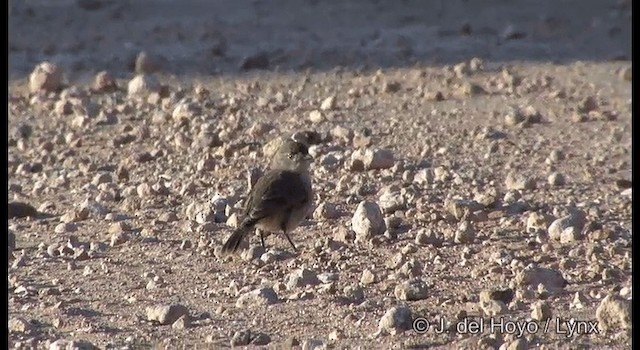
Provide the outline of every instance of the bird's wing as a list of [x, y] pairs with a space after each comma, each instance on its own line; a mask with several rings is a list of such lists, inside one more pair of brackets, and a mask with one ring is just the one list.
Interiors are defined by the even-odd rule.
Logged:
[[292, 171], [272, 170], [261, 177], [253, 188], [248, 200], [245, 213], [246, 219], [254, 222], [263, 218], [270, 216], [276, 212], [285, 208], [294, 208], [302, 205], [309, 200], [309, 189], [307, 185], [300, 174]]

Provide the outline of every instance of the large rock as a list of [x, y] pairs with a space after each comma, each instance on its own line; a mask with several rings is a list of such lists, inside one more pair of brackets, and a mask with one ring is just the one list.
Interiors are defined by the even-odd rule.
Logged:
[[631, 305], [631, 301], [625, 300], [613, 295], [607, 295], [601, 302], [596, 311], [596, 317], [598, 321], [598, 327], [603, 331], [618, 329], [624, 330], [632, 328]]
[[542, 283], [548, 290], [552, 290], [564, 288], [567, 284], [567, 282], [559, 271], [549, 268], [545, 268], [532, 266], [528, 266], [517, 274], [515, 278], [516, 282], [520, 285], [529, 285], [535, 287]]
[[351, 157], [351, 169], [355, 171], [379, 169], [387, 169], [392, 167], [395, 162], [393, 153], [389, 150], [375, 148], [377, 149], [359, 149], [354, 152]]
[[29, 80], [30, 92], [35, 93], [41, 91], [51, 92], [59, 90], [62, 86], [63, 74], [63, 70], [58, 65], [48, 62], [43, 62], [35, 67], [30, 76]]
[[271, 288], [260, 288], [243, 294], [237, 299], [236, 303], [236, 307], [240, 308], [251, 307], [256, 307], [260, 305], [270, 305], [278, 302], [278, 297], [275, 291]]
[[378, 329], [378, 333], [381, 333], [395, 335], [403, 332], [412, 328], [412, 323], [413, 323], [411, 310], [405, 306], [397, 306], [388, 310], [379, 321]]
[[172, 304], [168, 305], [158, 305], [150, 307], [147, 307], [146, 311], [147, 313], [147, 319], [151, 321], [157, 321], [163, 325], [168, 325], [173, 323], [179, 318], [184, 315], [188, 315], [188, 309], [184, 306], [180, 304]]
[[376, 203], [368, 201], [362, 201], [358, 206], [351, 221], [352, 230], [356, 233], [356, 240], [366, 240], [376, 235], [380, 235], [384, 233], [386, 229], [386, 225], [383, 218], [380, 208]]

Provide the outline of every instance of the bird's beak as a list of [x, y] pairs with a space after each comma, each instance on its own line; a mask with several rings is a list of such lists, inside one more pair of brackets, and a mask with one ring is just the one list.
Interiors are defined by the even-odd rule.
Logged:
[[303, 159], [306, 161], [312, 161], [313, 159], [313, 157], [311, 155], [307, 154], [305, 155], [304, 155]]

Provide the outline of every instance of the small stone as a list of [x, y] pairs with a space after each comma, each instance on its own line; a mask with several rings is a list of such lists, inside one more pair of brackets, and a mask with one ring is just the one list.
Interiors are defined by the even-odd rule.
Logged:
[[54, 228], [54, 232], [60, 234], [64, 233], [75, 232], [77, 229], [77, 225], [74, 223], [60, 223]]
[[451, 215], [458, 220], [460, 220], [465, 217], [467, 217], [472, 213], [483, 209], [482, 205], [474, 200], [455, 199], [451, 199], [447, 198], [445, 201], [444, 206], [447, 211]]
[[190, 318], [188, 314], [179, 317], [176, 321], [172, 323], [172, 329], [181, 330], [188, 328], [192, 325], [191, 324]]
[[393, 93], [397, 92], [401, 89], [402, 85], [398, 82], [394, 81], [385, 81], [383, 84], [382, 91], [384, 91], [386, 93]]
[[33, 325], [30, 323], [25, 319], [21, 317], [11, 317], [13, 318], [9, 319], [8, 325], [8, 329], [10, 333], [27, 333], [34, 329]]
[[522, 173], [518, 172], [510, 172], [507, 176], [505, 180], [505, 185], [508, 190], [532, 190], [536, 188], [536, 183], [535, 179], [528, 177]]
[[364, 292], [360, 286], [356, 285], [348, 285], [343, 289], [343, 293], [346, 299], [350, 301], [351, 302], [359, 303], [360, 302], [364, 299]]
[[265, 252], [265, 248], [260, 245], [253, 245], [255, 246], [251, 246], [247, 249], [243, 250], [241, 254], [241, 258], [245, 261], [249, 262], [255, 259], [259, 259]]
[[597, 109], [598, 107], [598, 103], [596, 99], [592, 96], [588, 96], [581, 100], [577, 108], [578, 112], [584, 113], [588, 113]]
[[395, 162], [393, 153], [388, 150], [375, 148], [377, 149], [359, 149], [354, 152], [351, 157], [352, 169], [372, 170], [377, 169], [387, 169], [392, 167]]
[[304, 268], [300, 268], [290, 273], [287, 279], [286, 285], [288, 290], [292, 290], [298, 287], [303, 287], [315, 285], [319, 284], [320, 282], [315, 272]]
[[242, 294], [237, 300], [235, 305], [239, 308], [256, 307], [260, 305], [269, 305], [277, 303], [279, 299], [276, 293], [273, 289], [268, 287], [264, 287]]
[[331, 341], [336, 341], [344, 338], [344, 335], [342, 331], [338, 329], [335, 330], [334, 330], [328, 335], [328, 339]]
[[378, 329], [378, 333], [382, 333], [394, 335], [401, 333], [412, 328], [413, 319], [411, 310], [405, 306], [395, 306], [388, 310], [379, 321]]
[[625, 330], [632, 328], [631, 313], [631, 301], [623, 299], [614, 295], [605, 296], [596, 310], [596, 317], [598, 321], [598, 326], [600, 330], [605, 332], [616, 329]]
[[95, 350], [100, 349], [91, 343], [92, 342], [81, 340], [69, 340], [59, 339], [50, 344], [48, 350], [71, 350], [69, 349], [77, 350]]
[[324, 341], [317, 339], [307, 339], [302, 343], [301, 350], [317, 350], [326, 349], [326, 345]]
[[111, 175], [112, 174], [104, 172], [106, 173], [102, 173], [95, 175], [93, 179], [92, 180], [92, 184], [96, 185], [97, 186], [104, 183], [111, 183], [113, 180]]
[[313, 213], [314, 220], [322, 221], [322, 219], [329, 220], [336, 219], [340, 217], [340, 213], [334, 204], [326, 202], [321, 202], [316, 208]]
[[390, 214], [403, 209], [406, 207], [406, 203], [405, 199], [400, 192], [398, 188], [386, 188], [382, 193], [379, 198], [379, 204], [382, 209], [384, 213]]
[[389, 216], [384, 219], [387, 230], [388, 233], [390, 229], [391, 230], [398, 229], [402, 224], [402, 220], [400, 217], [394, 216]]
[[115, 80], [109, 72], [105, 71], [100, 71], [102, 72], [97, 73], [94, 79], [93, 89], [98, 92], [111, 92], [117, 90], [117, 85]]
[[429, 91], [424, 93], [424, 98], [428, 101], [434, 101], [436, 102], [443, 101], [446, 99], [445, 98], [441, 91]]
[[555, 172], [554, 172], [549, 175], [548, 180], [549, 185], [556, 187], [559, 187], [565, 185], [566, 183], [565, 177], [561, 173]]
[[143, 97], [155, 92], [160, 92], [161, 87], [159, 82], [155, 76], [149, 75], [138, 75], [128, 82], [128, 95], [131, 97]]
[[547, 290], [562, 289], [567, 285], [567, 282], [559, 271], [549, 268], [545, 268], [533, 266], [528, 266], [516, 274], [515, 280], [518, 285], [538, 286], [539, 284], [543, 284]]
[[284, 343], [284, 347], [287, 349], [291, 349], [295, 347], [300, 346], [298, 339], [294, 336], [291, 337], [287, 338]]
[[581, 309], [585, 308], [588, 301], [587, 300], [583, 293], [579, 292], [576, 292], [572, 301], [570, 305], [571, 308], [577, 309]]
[[335, 96], [331, 96], [327, 98], [321, 103], [320, 110], [325, 111], [334, 110], [336, 107], [336, 98]]
[[413, 279], [415, 280], [410, 280], [396, 286], [394, 290], [394, 294], [397, 299], [407, 301], [421, 300], [427, 298], [427, 287], [424, 281], [417, 279]]
[[493, 317], [504, 313], [508, 310], [506, 306], [502, 301], [496, 300], [482, 300], [479, 302], [479, 306], [486, 316]]
[[562, 234], [566, 229], [570, 227], [574, 227], [580, 233], [585, 224], [586, 220], [585, 215], [581, 212], [577, 212], [577, 211], [556, 220], [552, 222], [548, 229], [548, 233], [549, 239], [556, 240], [561, 240]]
[[576, 241], [581, 239], [582, 238], [581, 231], [578, 231], [577, 227], [571, 226], [563, 230], [560, 236], [560, 243], [565, 244], [576, 242]]
[[330, 134], [333, 138], [340, 140], [341, 140], [347, 143], [351, 141], [354, 135], [354, 133], [352, 129], [339, 125], [338, 125], [331, 129]]
[[351, 226], [356, 235], [356, 240], [365, 241], [374, 236], [384, 234], [386, 227], [379, 205], [374, 202], [366, 201], [362, 201], [358, 206], [351, 221]]
[[188, 121], [194, 118], [202, 112], [200, 105], [186, 98], [179, 101], [175, 106], [172, 111], [172, 116], [173, 120], [180, 122], [181, 121]]
[[272, 125], [268, 123], [258, 121], [253, 124], [247, 131], [249, 135], [255, 138], [259, 138], [265, 136], [267, 133], [273, 129]]
[[248, 330], [243, 330], [241, 331], [236, 331], [232, 337], [230, 344], [232, 347], [237, 346], [244, 346], [250, 344], [251, 338], [251, 332]]
[[476, 234], [475, 230], [471, 222], [466, 220], [461, 222], [456, 230], [454, 237], [454, 242], [460, 244], [464, 244], [471, 243], [474, 241]]
[[426, 245], [441, 246], [442, 244], [442, 237], [432, 230], [426, 229], [420, 229], [416, 234], [415, 243], [422, 246]]
[[538, 301], [531, 305], [531, 318], [538, 321], [545, 321], [551, 318], [552, 315], [550, 306], [548, 302], [544, 301]]
[[150, 321], [156, 321], [163, 325], [167, 325], [172, 324], [177, 321], [180, 317], [184, 316], [188, 316], [188, 309], [184, 306], [180, 304], [172, 304], [168, 305], [158, 305], [146, 308], [147, 318]]
[[36, 93], [41, 91], [52, 92], [58, 91], [62, 87], [63, 71], [58, 65], [48, 62], [39, 63], [32, 72], [29, 78], [29, 85], [31, 93]]
[[118, 231], [120, 232], [116, 232], [111, 235], [110, 244], [112, 247], [126, 243], [128, 241], [128, 237], [127, 233], [123, 231]]
[[270, 336], [264, 333], [260, 333], [256, 334], [253, 334], [253, 338], [251, 339], [251, 343], [252, 345], [263, 346], [268, 344], [272, 341], [271, 340]]
[[458, 89], [458, 93], [462, 95], [472, 96], [481, 94], [486, 93], [485, 89], [476, 83], [466, 81], [461, 84], [461, 85]]
[[378, 281], [375, 275], [371, 270], [367, 269], [365, 269], [362, 274], [360, 281], [360, 283], [366, 285], [372, 284]]
[[119, 222], [112, 223], [109, 228], [108, 232], [111, 233], [128, 232], [132, 230], [131, 226], [126, 222], [124, 221], [117, 221]]
[[558, 149], [551, 151], [548, 158], [551, 162], [556, 163], [557, 163], [564, 160], [565, 158], [565, 154], [560, 150], [556, 150]]
[[325, 120], [325, 118], [321, 111], [315, 110], [314, 110], [309, 113], [309, 120], [313, 123], [320, 123]]

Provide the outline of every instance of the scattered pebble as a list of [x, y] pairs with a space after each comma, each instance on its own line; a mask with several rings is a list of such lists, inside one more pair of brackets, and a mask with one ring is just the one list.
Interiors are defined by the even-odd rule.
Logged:
[[556, 220], [552, 222], [548, 228], [548, 235], [550, 239], [559, 241], [562, 239], [562, 235], [565, 230], [570, 227], [574, 227], [577, 232], [581, 232], [581, 231], [585, 224], [585, 219], [584, 215], [580, 212], [575, 211], [570, 214]]
[[289, 290], [292, 290], [296, 288], [301, 287], [316, 285], [320, 283], [320, 281], [317, 276], [315, 272], [304, 268], [300, 268], [290, 273], [287, 279], [286, 285]]
[[551, 312], [551, 308], [548, 302], [544, 301], [538, 301], [531, 305], [531, 318], [537, 321], [545, 321], [551, 318], [552, 314]]
[[632, 328], [631, 317], [631, 302], [612, 295], [607, 295], [602, 300], [596, 311], [596, 317], [598, 321], [598, 326], [600, 330], [606, 332], [618, 329], [624, 330]]
[[532, 266], [528, 266], [516, 274], [515, 281], [520, 285], [538, 286], [539, 284], [543, 284], [548, 290], [563, 289], [567, 284], [567, 282], [560, 272], [555, 269]]
[[11, 319], [10, 317], [8, 324], [8, 328], [9, 332], [14, 333], [28, 333], [34, 329], [34, 326], [29, 322], [25, 319], [21, 317], [12, 317]]
[[387, 311], [380, 320], [379, 322], [377, 334], [386, 334], [395, 335], [411, 329], [413, 321], [412, 314], [411, 310], [405, 306], [395, 306], [388, 310]]
[[168, 305], [159, 305], [148, 307], [146, 309], [147, 319], [150, 321], [156, 321], [163, 325], [167, 325], [172, 324], [177, 321], [180, 317], [184, 316], [188, 316], [188, 309], [184, 306], [180, 304], [170, 304]]
[[324, 111], [328, 111], [336, 109], [336, 97], [334, 96], [330, 96], [323, 100], [322, 104], [321, 102], [320, 110]]
[[427, 298], [427, 287], [424, 281], [420, 279], [413, 279], [400, 284], [395, 287], [394, 293], [395, 297], [399, 300], [408, 301], [421, 300]]
[[62, 68], [55, 64], [48, 62], [42, 62], [35, 67], [29, 78], [29, 85], [31, 93], [36, 93], [41, 91], [52, 92], [59, 90], [62, 86], [63, 72]]
[[235, 305], [239, 308], [256, 307], [260, 305], [270, 305], [278, 302], [279, 299], [276, 293], [272, 288], [268, 287], [260, 288], [243, 294], [238, 298]]
[[536, 188], [536, 183], [535, 179], [529, 177], [519, 172], [509, 172], [505, 180], [505, 185], [508, 190], [532, 190]]
[[564, 186], [566, 183], [565, 176], [560, 173], [556, 172], [552, 172], [548, 177], [548, 181], [549, 185], [556, 187]]
[[127, 90], [130, 97], [143, 97], [155, 92], [159, 92], [161, 87], [159, 82], [155, 76], [149, 75], [138, 75], [129, 81]]
[[351, 157], [351, 169], [357, 171], [379, 169], [387, 169], [392, 167], [395, 162], [394, 157], [392, 152], [388, 150], [375, 148], [377, 149], [359, 149], [354, 152]]
[[374, 273], [370, 270], [368, 269], [364, 269], [360, 281], [362, 284], [367, 285], [372, 284], [377, 282], [377, 278]]
[[386, 230], [386, 226], [379, 206], [375, 202], [363, 201], [358, 206], [351, 221], [351, 226], [356, 235], [356, 239], [362, 241], [366, 241], [374, 236], [383, 234]]

